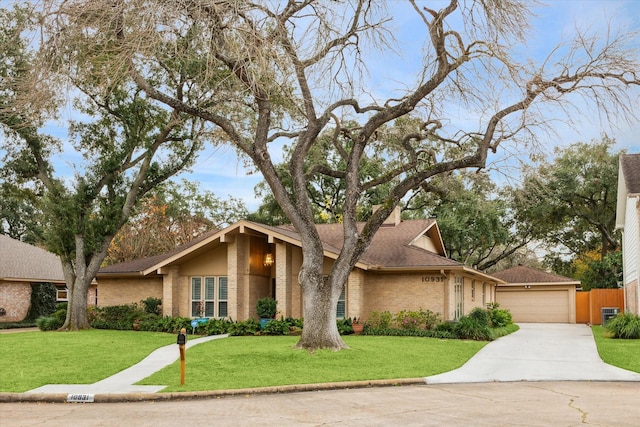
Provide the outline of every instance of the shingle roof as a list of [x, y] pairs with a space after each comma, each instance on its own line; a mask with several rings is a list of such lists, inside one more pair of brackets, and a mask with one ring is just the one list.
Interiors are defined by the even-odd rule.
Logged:
[[109, 274], [118, 273], [122, 273], [141, 272], [193, 246], [212, 235], [218, 232], [220, 230], [211, 230], [195, 238], [189, 242], [171, 251], [161, 254], [149, 257], [124, 262], [111, 265], [101, 268], [99, 272], [100, 274], [105, 273]]
[[572, 283], [579, 284], [579, 281], [562, 276], [550, 273], [530, 267], [522, 265], [520, 265], [498, 272], [490, 274], [493, 276], [500, 279], [508, 283], [564, 283]]
[[57, 255], [37, 247], [11, 238], [5, 235], [0, 235], [0, 280], [21, 280], [33, 282], [51, 282], [64, 283], [64, 276], [60, 259]]
[[[402, 221], [394, 226], [382, 226], [376, 233], [369, 247], [361, 257], [360, 262], [374, 266], [381, 266], [389, 268], [408, 267], [439, 267], [462, 266], [460, 263], [419, 247], [409, 245], [416, 237], [435, 224], [435, 220], [431, 219], [415, 220]], [[340, 249], [343, 244], [343, 232], [341, 224], [319, 224], [317, 228], [322, 241]], [[361, 230], [364, 224], [359, 224]]]
[[626, 154], [620, 156], [621, 167], [628, 193], [633, 194], [640, 194], [640, 154]]

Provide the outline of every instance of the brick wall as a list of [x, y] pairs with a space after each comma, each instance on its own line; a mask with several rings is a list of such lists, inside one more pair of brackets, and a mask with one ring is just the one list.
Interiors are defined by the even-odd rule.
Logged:
[[0, 322], [18, 322], [24, 320], [28, 312], [30, 306], [31, 292], [31, 284], [27, 282], [0, 282], [0, 308], [4, 308], [6, 312], [5, 316], [0, 317]]
[[101, 307], [137, 303], [149, 297], [163, 298], [163, 290], [162, 277], [152, 277], [154, 278], [128, 279], [98, 279], [98, 306]]
[[413, 274], [386, 274], [366, 273], [363, 311], [360, 315], [362, 319], [366, 320], [369, 314], [374, 311], [388, 311], [396, 313], [402, 310], [430, 310], [441, 315], [445, 302], [445, 278], [437, 275]]
[[639, 298], [638, 293], [639, 291], [638, 280], [628, 283], [624, 286], [626, 302], [626, 311], [636, 315], [640, 315]]

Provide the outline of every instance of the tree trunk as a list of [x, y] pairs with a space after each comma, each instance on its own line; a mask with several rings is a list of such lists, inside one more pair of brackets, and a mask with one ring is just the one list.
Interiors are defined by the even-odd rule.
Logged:
[[338, 331], [336, 319], [336, 315], [337, 297], [333, 297], [331, 287], [327, 284], [320, 283], [315, 285], [307, 283], [303, 286], [305, 298], [304, 322], [304, 326], [301, 337], [295, 347], [313, 351], [317, 349], [330, 349], [336, 351], [347, 348]]
[[63, 331], [74, 331], [90, 329], [90, 325], [88, 321], [87, 310], [87, 296], [89, 285], [85, 283], [84, 277], [77, 276], [69, 293], [69, 299], [66, 318], [64, 325], [58, 330]]
[[[299, 276], [299, 280], [304, 294], [304, 325], [301, 337], [295, 347], [307, 350], [311, 352], [317, 349], [330, 349], [336, 351], [347, 348], [338, 331], [336, 319], [336, 312], [338, 299], [345, 283], [336, 283], [329, 277], [322, 277], [322, 261], [310, 262], [304, 261]], [[315, 249], [303, 247], [303, 256], [305, 260], [316, 259], [323, 260], [322, 249], [317, 254]]]

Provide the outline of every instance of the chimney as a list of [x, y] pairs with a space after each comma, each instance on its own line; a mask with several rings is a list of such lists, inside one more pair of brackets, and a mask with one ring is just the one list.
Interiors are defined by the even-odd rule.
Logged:
[[[398, 206], [396, 206], [387, 219], [383, 222], [382, 226], [397, 226], [401, 221], [401, 208]], [[381, 206], [382, 205], [380, 205], [374, 205], [372, 206], [374, 214]]]

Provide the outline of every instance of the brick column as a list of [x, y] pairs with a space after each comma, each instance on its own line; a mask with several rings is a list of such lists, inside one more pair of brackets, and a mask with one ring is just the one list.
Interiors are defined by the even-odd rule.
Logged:
[[[163, 285], [162, 308], [163, 315], [174, 316], [184, 315], [185, 317], [189, 317], [191, 313], [180, 313], [179, 306], [179, 298], [180, 294], [179, 289], [179, 282], [180, 266], [173, 266], [168, 268], [167, 268], [163, 275]], [[190, 290], [186, 291], [190, 293]]]
[[[365, 272], [357, 268], [355, 268], [350, 274], [347, 281], [346, 290], [346, 302], [347, 308], [346, 317], [363, 317], [365, 308], [364, 299], [364, 290]], [[360, 320], [367, 321], [366, 317]]]
[[292, 261], [291, 250], [287, 244], [283, 242], [277, 242], [275, 245], [275, 265], [276, 287], [276, 298], [278, 301], [278, 310], [282, 316], [287, 317], [292, 316]]

